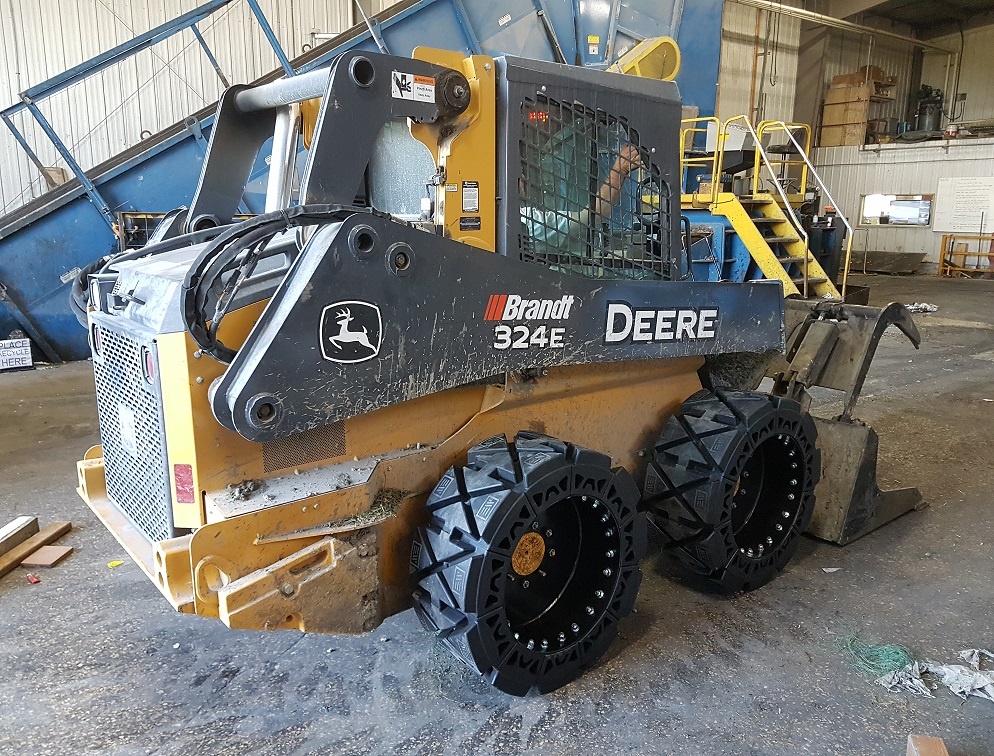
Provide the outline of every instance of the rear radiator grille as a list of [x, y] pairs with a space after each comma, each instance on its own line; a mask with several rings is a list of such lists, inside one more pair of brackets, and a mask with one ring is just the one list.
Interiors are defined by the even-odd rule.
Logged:
[[143, 344], [130, 335], [98, 325], [101, 356], [93, 358], [98, 411], [108, 497], [152, 541], [173, 538], [169, 481], [162, 418], [160, 391], [157, 383], [150, 385], [143, 374], [143, 350], [148, 349], [156, 367], [158, 362], [152, 342]]
[[264, 472], [269, 472], [304, 465], [346, 454], [346, 441], [344, 423], [339, 421], [325, 426], [301, 432], [277, 440], [262, 443], [263, 452]]

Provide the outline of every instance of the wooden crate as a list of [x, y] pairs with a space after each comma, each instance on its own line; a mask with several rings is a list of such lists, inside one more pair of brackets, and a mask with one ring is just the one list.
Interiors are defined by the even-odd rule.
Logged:
[[866, 122], [861, 123], [823, 126], [821, 130], [820, 147], [864, 145], [866, 137]]
[[825, 105], [823, 109], [822, 126], [831, 126], [867, 122], [869, 114], [869, 100], [850, 102], [843, 102]]

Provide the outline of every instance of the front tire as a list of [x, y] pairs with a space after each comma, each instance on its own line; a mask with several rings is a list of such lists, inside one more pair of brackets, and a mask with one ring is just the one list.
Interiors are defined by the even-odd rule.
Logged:
[[709, 589], [724, 593], [756, 589], [773, 579], [786, 567], [811, 519], [814, 506], [814, 489], [820, 475], [820, 456], [815, 444], [817, 433], [812, 417], [791, 400], [757, 393], [718, 390], [715, 394], [703, 390], [689, 399], [680, 412], [668, 420], [655, 447], [654, 458], [647, 471], [642, 507], [662, 532], [669, 551]]
[[430, 521], [413, 542], [412, 571], [419, 587], [415, 594], [415, 609], [423, 624], [459, 659], [501, 691], [522, 696], [535, 689], [544, 694], [569, 683], [600, 659], [616, 635], [618, 621], [631, 612], [641, 580], [639, 561], [645, 554], [646, 520], [637, 510], [639, 490], [624, 468], [611, 469], [609, 457], [547, 437], [521, 431], [513, 443], [498, 435], [470, 449], [466, 467], [450, 469], [427, 499]]

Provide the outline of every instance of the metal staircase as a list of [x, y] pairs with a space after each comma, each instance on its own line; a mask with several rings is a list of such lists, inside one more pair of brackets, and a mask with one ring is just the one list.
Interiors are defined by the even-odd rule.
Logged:
[[771, 194], [760, 193], [745, 197], [722, 192], [711, 212], [729, 219], [733, 228], [747, 246], [751, 256], [765, 278], [779, 280], [783, 283], [785, 296], [799, 295], [805, 298], [812, 297], [838, 299], [839, 293], [809, 249], [805, 238]]
[[[809, 178], [813, 176], [830, 202], [835, 203], [809, 159], [807, 145], [799, 144], [793, 132], [799, 130], [811, 134], [806, 125], [769, 121], [761, 123], [758, 130], [742, 115], [720, 122], [715, 118], [684, 119], [682, 133], [684, 188], [682, 210], [699, 229], [709, 230], [715, 237], [706, 254], [692, 258], [691, 273], [704, 270], [726, 280], [751, 280], [762, 278], [782, 281], [785, 296], [838, 300], [843, 298], [851, 254], [852, 229], [845, 217], [839, 215], [848, 231], [842, 292], [835, 286], [810, 250], [807, 235], [794, 207], [806, 196]], [[732, 125], [743, 128], [752, 136], [754, 155], [750, 193], [737, 194], [724, 190], [725, 149]], [[772, 156], [764, 146], [762, 137], [782, 131], [794, 148]], [[711, 150], [700, 149], [699, 136], [708, 132], [709, 128], [717, 132], [716, 148]], [[795, 166], [799, 169], [799, 177], [788, 179], [788, 171]], [[763, 177], [772, 184], [774, 192], [763, 191]], [[687, 185], [697, 181], [696, 191], [686, 191]], [[748, 254], [748, 261], [739, 260], [742, 254]], [[714, 251], [720, 247], [720, 256]]]

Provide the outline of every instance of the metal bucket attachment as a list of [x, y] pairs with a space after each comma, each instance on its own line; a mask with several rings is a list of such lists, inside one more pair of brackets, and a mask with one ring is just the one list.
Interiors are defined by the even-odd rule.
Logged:
[[882, 492], [877, 483], [878, 436], [872, 428], [851, 418], [881, 336], [890, 325], [896, 325], [918, 349], [921, 337], [907, 308], [897, 302], [882, 308], [836, 303], [787, 300], [785, 310], [788, 336], [786, 353], [768, 368], [767, 375], [775, 380], [774, 394], [795, 398], [806, 407], [810, 402], [806, 389], [818, 386], [845, 392], [844, 408], [839, 417], [831, 420], [815, 418], [822, 463], [822, 475], [816, 490], [815, 511], [807, 533], [843, 546], [908, 511], [924, 507], [921, 494], [915, 487]]
[[917, 487], [882, 491], [877, 482], [878, 435], [872, 428], [859, 422], [827, 420], [815, 417], [815, 422], [818, 432], [817, 444], [821, 452], [822, 476], [815, 490], [815, 510], [807, 533], [818, 538], [844, 545], [909, 511], [924, 508], [925, 504]]

